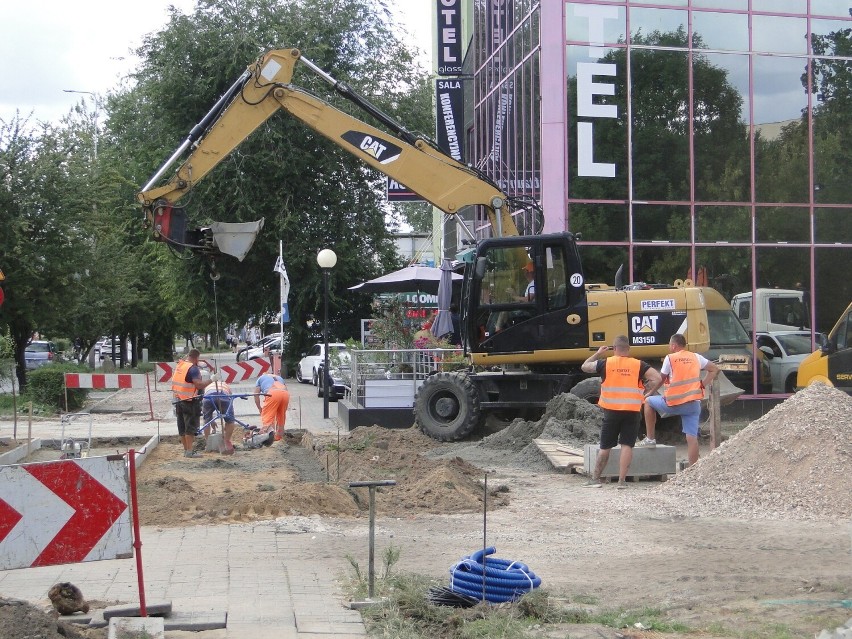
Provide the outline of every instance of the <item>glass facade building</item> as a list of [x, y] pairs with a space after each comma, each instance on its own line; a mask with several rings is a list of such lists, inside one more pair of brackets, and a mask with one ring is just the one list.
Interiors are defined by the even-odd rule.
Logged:
[[[483, 169], [511, 196], [537, 200], [543, 207], [543, 220], [522, 210], [517, 223], [523, 232], [579, 232], [587, 280], [613, 283], [616, 270], [623, 263], [627, 281], [661, 283], [690, 279], [716, 288], [726, 297], [760, 288], [802, 289], [810, 299], [811, 327], [826, 333], [852, 299], [852, 181], [852, 0], [472, 0], [473, 35], [465, 69], [473, 76], [467, 106], [472, 107], [468, 160]], [[477, 219], [477, 233], [488, 235], [487, 222]]]

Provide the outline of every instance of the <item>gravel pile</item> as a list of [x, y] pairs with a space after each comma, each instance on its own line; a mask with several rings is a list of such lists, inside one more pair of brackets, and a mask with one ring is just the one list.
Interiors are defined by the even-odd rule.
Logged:
[[852, 399], [842, 391], [820, 384], [814, 384], [793, 395], [724, 443], [693, 466], [651, 492], [635, 497], [649, 510], [658, 514], [761, 519], [832, 520], [852, 517]]

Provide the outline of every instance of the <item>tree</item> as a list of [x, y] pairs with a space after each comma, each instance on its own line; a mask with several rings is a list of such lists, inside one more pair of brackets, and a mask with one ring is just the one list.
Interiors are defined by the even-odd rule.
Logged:
[[80, 293], [81, 284], [75, 275], [84, 269], [88, 254], [86, 247], [85, 201], [73, 197], [81, 191], [83, 179], [79, 164], [81, 155], [75, 152], [80, 141], [75, 131], [43, 124], [32, 128], [26, 120], [17, 117], [9, 123], [0, 123], [0, 229], [0, 262], [7, 277], [5, 288], [7, 299], [0, 311], [0, 327], [7, 327], [15, 344], [16, 373], [21, 387], [26, 386], [25, 349], [35, 330], [50, 334], [63, 330], [64, 312]]

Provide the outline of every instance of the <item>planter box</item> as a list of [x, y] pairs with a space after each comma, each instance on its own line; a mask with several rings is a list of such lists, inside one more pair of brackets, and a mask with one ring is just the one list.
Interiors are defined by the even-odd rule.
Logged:
[[422, 380], [374, 379], [364, 382], [363, 404], [364, 408], [413, 408], [415, 391], [422, 385]]

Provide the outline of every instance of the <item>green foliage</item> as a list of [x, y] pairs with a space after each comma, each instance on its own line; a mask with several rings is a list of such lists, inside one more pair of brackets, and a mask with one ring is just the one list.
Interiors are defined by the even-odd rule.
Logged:
[[378, 349], [408, 349], [413, 348], [413, 332], [409, 321], [406, 317], [407, 308], [399, 296], [390, 296], [386, 298], [376, 298], [372, 305], [372, 313], [371, 334], [379, 340]]
[[0, 380], [10, 378], [14, 373], [14, 343], [11, 337], [7, 335], [0, 334]]
[[23, 401], [32, 401], [34, 405], [46, 407], [51, 409], [69, 411], [82, 407], [89, 392], [85, 389], [67, 389], [68, 406], [65, 405], [65, 394], [64, 373], [69, 372], [87, 372], [87, 368], [73, 364], [65, 363], [58, 363], [40, 367], [30, 372], [28, 385], [22, 397]]
[[12, 358], [14, 354], [14, 346], [13, 341], [9, 335], [0, 334], [0, 360], [3, 360]]
[[11, 394], [0, 394], [0, 415], [8, 416], [12, 414], [16, 407], [20, 407], [21, 402], [22, 400], [14, 398]]
[[[437, 582], [422, 575], [406, 574], [390, 576], [377, 582], [376, 595], [383, 599], [380, 604], [362, 610], [370, 636], [406, 639], [465, 639], [502, 637], [506, 639], [523, 639], [541, 635], [541, 631], [532, 627], [549, 624], [572, 623], [592, 623], [591, 615], [582, 610], [565, 608], [553, 601], [545, 590], [537, 589], [515, 602], [498, 606], [482, 604], [466, 609], [431, 605], [428, 600], [428, 590]], [[360, 581], [349, 585], [363, 592]]]
[[71, 353], [72, 349], [72, 343], [69, 339], [65, 338], [58, 338], [54, 341], [58, 352], [63, 353], [67, 356]]

